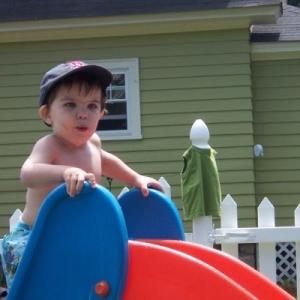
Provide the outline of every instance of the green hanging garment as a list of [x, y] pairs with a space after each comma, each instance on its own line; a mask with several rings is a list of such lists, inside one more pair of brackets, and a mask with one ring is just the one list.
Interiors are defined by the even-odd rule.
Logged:
[[191, 220], [197, 217], [204, 216], [211, 216], [216, 217], [220, 216], [221, 190], [217, 166], [215, 156], [217, 152], [213, 148], [205, 149], [192, 146], [183, 154], [184, 166], [181, 175], [181, 189], [182, 195], [184, 216], [186, 220]]

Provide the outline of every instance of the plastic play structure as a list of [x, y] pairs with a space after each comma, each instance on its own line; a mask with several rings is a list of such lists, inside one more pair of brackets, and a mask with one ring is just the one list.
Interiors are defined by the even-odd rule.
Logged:
[[143, 197], [140, 190], [134, 189], [126, 193], [117, 201], [109, 191], [100, 185], [93, 189], [86, 183], [80, 195], [70, 198], [66, 193], [64, 184], [55, 189], [44, 201], [19, 267], [7, 300], [68, 300], [97, 300], [101, 299], [120, 300], [154, 300], [169, 299], [176, 300], [217, 299], [246, 300], [250, 299], [275, 300], [295, 299], [261, 274], [242, 262], [220, 251], [184, 241], [184, 232], [178, 211], [170, 198], [158, 191], [152, 189], [147, 197]]

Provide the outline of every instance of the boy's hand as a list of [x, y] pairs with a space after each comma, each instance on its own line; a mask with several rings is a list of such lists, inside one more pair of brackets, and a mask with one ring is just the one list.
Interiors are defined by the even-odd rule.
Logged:
[[137, 188], [140, 188], [142, 193], [144, 197], [148, 196], [149, 192], [148, 187], [152, 187], [157, 189], [163, 192], [163, 186], [156, 180], [150, 177], [144, 176], [140, 175], [142, 176], [139, 176], [135, 184], [136, 189]]
[[79, 168], [69, 168], [64, 171], [63, 176], [65, 183], [66, 181], [66, 186], [67, 192], [70, 197], [73, 197], [81, 192], [84, 182], [84, 181], [88, 181], [93, 189], [97, 185], [96, 181], [95, 176], [93, 173], [87, 173], [81, 169]]

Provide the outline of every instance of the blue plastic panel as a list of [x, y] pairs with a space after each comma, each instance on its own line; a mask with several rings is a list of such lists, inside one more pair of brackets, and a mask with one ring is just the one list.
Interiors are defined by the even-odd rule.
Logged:
[[134, 189], [127, 192], [120, 197], [119, 202], [123, 212], [127, 228], [129, 239], [163, 239], [184, 240], [185, 238], [182, 222], [178, 211], [175, 205], [171, 199], [163, 193], [157, 190], [149, 189], [149, 195], [145, 198], [139, 189]]
[[66, 188], [64, 184], [55, 189], [44, 201], [15, 277], [12, 287], [9, 293], [8, 300], [72, 300], [98, 300], [102, 298], [94, 293], [94, 285], [101, 281], [107, 281], [110, 287], [109, 295], [105, 299], [121, 299], [125, 288], [128, 264], [128, 239], [124, 217], [116, 199], [108, 190], [100, 186], [93, 189], [86, 182], [82, 193], [71, 199], [66, 193]]

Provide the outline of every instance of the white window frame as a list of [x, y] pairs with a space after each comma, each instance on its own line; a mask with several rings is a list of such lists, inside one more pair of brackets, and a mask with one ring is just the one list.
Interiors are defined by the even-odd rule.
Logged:
[[128, 82], [126, 82], [126, 98], [128, 98], [127, 107], [127, 122], [128, 126], [127, 130], [123, 130], [97, 131], [97, 133], [101, 138], [103, 140], [115, 140], [138, 139], [142, 138], [141, 130], [140, 97], [139, 74], [139, 67], [138, 58], [129, 58], [127, 59], [99, 60], [85, 61], [89, 64], [94, 64], [99, 65], [107, 69], [113, 73], [123, 72], [128, 74]]

